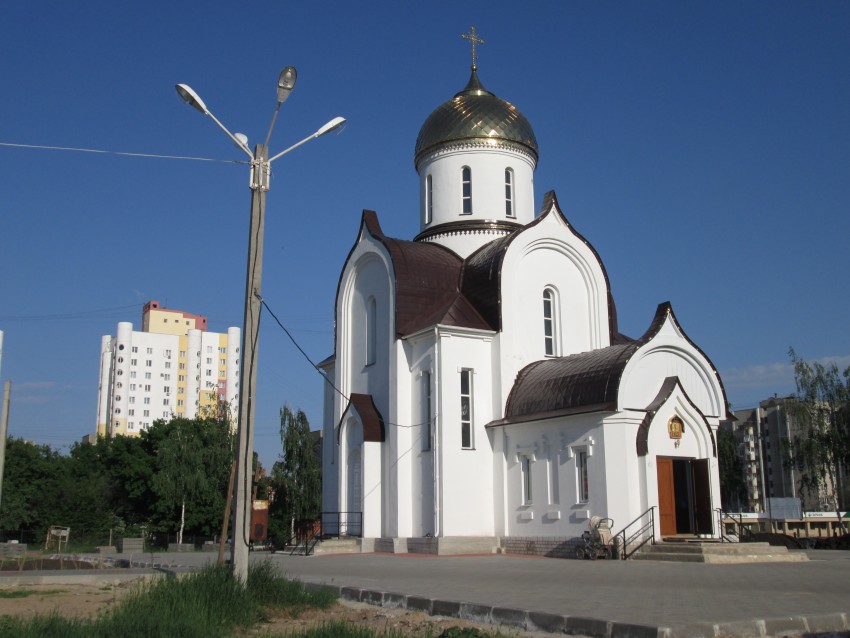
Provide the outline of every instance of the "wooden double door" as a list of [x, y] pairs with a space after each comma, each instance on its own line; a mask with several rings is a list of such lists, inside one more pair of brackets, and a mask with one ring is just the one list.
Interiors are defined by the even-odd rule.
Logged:
[[711, 503], [709, 460], [663, 457], [656, 457], [658, 487], [659, 519], [662, 536], [673, 536], [679, 534], [713, 534], [713, 517]]

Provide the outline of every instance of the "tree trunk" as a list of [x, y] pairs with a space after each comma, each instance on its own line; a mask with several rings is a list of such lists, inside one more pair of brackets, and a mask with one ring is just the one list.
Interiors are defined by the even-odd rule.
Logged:
[[183, 543], [183, 533], [185, 521], [185, 497], [181, 502], [181, 514], [179, 531], [177, 537], [177, 541], [178, 545]]

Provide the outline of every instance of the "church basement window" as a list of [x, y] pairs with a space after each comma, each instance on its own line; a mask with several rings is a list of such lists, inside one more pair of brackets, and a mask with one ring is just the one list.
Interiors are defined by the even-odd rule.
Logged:
[[471, 169], [468, 167], [462, 167], [462, 214], [472, 214], [471, 177]]
[[472, 428], [473, 418], [472, 411], [473, 407], [472, 398], [472, 370], [468, 369], [463, 369], [460, 374], [461, 378], [461, 441], [463, 449], [473, 449], [473, 435]]

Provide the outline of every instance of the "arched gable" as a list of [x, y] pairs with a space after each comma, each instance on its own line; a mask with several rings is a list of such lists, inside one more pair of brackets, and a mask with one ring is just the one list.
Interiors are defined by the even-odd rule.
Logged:
[[677, 377], [682, 388], [701, 413], [710, 419], [725, 419], [727, 415], [727, 406], [724, 388], [715, 367], [707, 357], [687, 336], [678, 323], [669, 302], [660, 305], [650, 328], [640, 340], [640, 345], [630, 357], [621, 375], [618, 396], [619, 409], [643, 409], [658, 393], [658, 380], [673, 376]]
[[[502, 330], [509, 319], [504, 314], [511, 301], [528, 284], [522, 264], [528, 264], [532, 272], [539, 269], [541, 278], [540, 288], [547, 284], [572, 289], [575, 300], [580, 300], [593, 349], [621, 341], [617, 329], [616, 311], [607, 274], [598, 253], [586, 239], [573, 229], [560, 209], [554, 190], [545, 195], [541, 213], [534, 221], [507, 237], [489, 243], [468, 257], [465, 262], [461, 284], [462, 291], [495, 330]], [[544, 281], [546, 275], [557, 275], [560, 266], [565, 265], [575, 276], [572, 282], [566, 281], [559, 285], [553, 281]], [[548, 267], [545, 259], [536, 259], [547, 254], [553, 257], [552, 266]], [[569, 298], [567, 291], [561, 291], [565, 299]], [[534, 261], [540, 262], [535, 268]]]
[[[637, 456], [647, 456], [650, 448], [649, 438], [651, 429], [656, 430], [665, 426], [674, 417], [680, 419], [682, 439], [694, 439], [693, 451], [696, 458], [717, 457], [716, 440], [712, 429], [705, 416], [688, 396], [682, 387], [678, 377], [668, 377], [663, 383], [657, 395], [645, 409], [646, 414], [637, 432], [635, 443]], [[673, 438], [669, 431], [666, 436]], [[657, 438], [664, 439], [663, 433]]]
[[[368, 223], [369, 216], [364, 211], [364, 219], [357, 242], [349, 255], [340, 277], [335, 308], [336, 384], [343, 396], [358, 392], [376, 393], [376, 400], [384, 406], [388, 397], [388, 366], [390, 347], [395, 328], [395, 297], [394, 274], [391, 257], [383, 244], [374, 237]], [[337, 408], [341, 412], [346, 406], [341, 405]], [[377, 219], [372, 218], [378, 230]]]

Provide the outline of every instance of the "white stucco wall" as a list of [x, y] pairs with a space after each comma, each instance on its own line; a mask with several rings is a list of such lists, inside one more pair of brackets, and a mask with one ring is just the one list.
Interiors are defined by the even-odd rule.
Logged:
[[[420, 185], [420, 233], [441, 224], [469, 221], [502, 220], [528, 225], [534, 218], [534, 196], [533, 183], [534, 161], [530, 154], [516, 149], [488, 145], [479, 141], [445, 147], [421, 160], [419, 165]], [[466, 235], [462, 237], [454, 237], [448, 247], [464, 257], [494, 238], [484, 235]], [[462, 214], [462, 170], [465, 166], [471, 169], [472, 214]], [[508, 167], [513, 171], [514, 189], [514, 216], [506, 216], [505, 171]], [[432, 181], [432, 220], [426, 224], [427, 195], [426, 190], [427, 179], [430, 174]], [[436, 239], [440, 244], [444, 239]]]
[[[503, 438], [504, 460], [506, 469], [505, 492], [505, 534], [511, 536], [578, 536], [585, 530], [591, 515], [610, 516], [607, 487], [611, 480], [606, 474], [606, 442], [603, 435], [602, 414], [589, 414], [572, 417], [498, 427]], [[576, 462], [577, 451], [588, 451], [588, 475], [590, 486], [587, 502], [580, 499], [579, 478]], [[523, 458], [530, 459], [532, 491], [532, 500], [528, 503], [524, 497]]]
[[561, 356], [583, 352], [610, 345], [607, 286], [604, 273], [593, 251], [572, 232], [556, 210], [552, 210], [533, 226], [522, 231], [511, 243], [502, 265], [502, 286], [501, 297], [502, 331], [500, 336], [502, 379], [501, 393], [506, 399], [519, 371], [529, 363], [545, 358], [543, 308], [543, 290], [549, 286], [555, 293], [556, 353]]
[[[491, 442], [484, 425], [493, 419], [492, 398], [493, 379], [491, 362], [493, 333], [440, 327], [438, 371], [440, 387], [437, 408], [437, 428], [438, 480], [442, 488], [439, 496], [438, 527], [437, 534], [443, 536], [485, 536], [494, 534], [493, 473], [493, 454]], [[472, 393], [473, 401], [473, 449], [463, 449], [461, 438], [461, 372], [465, 368], [473, 371]]]

